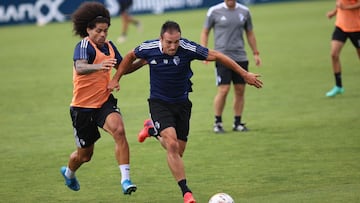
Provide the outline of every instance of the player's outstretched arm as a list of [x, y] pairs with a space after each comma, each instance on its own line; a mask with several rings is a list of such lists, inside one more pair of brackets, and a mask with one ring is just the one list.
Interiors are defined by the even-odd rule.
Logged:
[[83, 75], [89, 74], [97, 71], [104, 70], [109, 70], [113, 67], [114, 67], [116, 63], [116, 59], [107, 59], [102, 62], [103, 63], [97, 64], [89, 64], [87, 60], [76, 60], [75, 63], [75, 69], [78, 74]]
[[136, 59], [136, 57], [134, 51], [130, 51], [123, 59], [118, 68], [112, 79], [109, 83], [108, 86], [108, 90], [112, 91], [114, 90], [118, 91], [120, 88], [119, 81], [122, 76], [132, 70], [135, 71], [134, 68], [139, 68], [142, 66], [138, 67], [137, 65], [133, 65], [133, 63]]
[[360, 2], [358, 2], [353, 4], [349, 4], [347, 5], [340, 2], [337, 2], [336, 4], [337, 8], [343, 9], [346, 10], [356, 9], [360, 8]]
[[247, 84], [260, 88], [263, 86], [263, 82], [257, 78], [261, 75], [249, 72], [248, 72], [239, 65], [233, 60], [227, 56], [215, 50], [209, 49], [209, 53], [207, 59], [205, 60], [212, 61], [216, 61], [222, 64], [226, 67], [231, 69], [243, 77]]
[[330, 19], [334, 17], [334, 15], [335, 17], [337, 13], [337, 9], [336, 8], [332, 10], [327, 12], [326, 15], [328, 19]]
[[131, 66], [130, 69], [129, 69], [124, 73], [125, 75], [128, 74], [132, 73], [139, 69], [143, 66], [147, 64], [147, 61], [143, 59], [139, 59], [139, 60], [134, 61]]

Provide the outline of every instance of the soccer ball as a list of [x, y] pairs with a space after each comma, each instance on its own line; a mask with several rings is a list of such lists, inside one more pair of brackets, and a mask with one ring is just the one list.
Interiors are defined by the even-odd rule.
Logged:
[[214, 195], [210, 198], [209, 203], [234, 203], [234, 201], [231, 196], [225, 193], [218, 193]]

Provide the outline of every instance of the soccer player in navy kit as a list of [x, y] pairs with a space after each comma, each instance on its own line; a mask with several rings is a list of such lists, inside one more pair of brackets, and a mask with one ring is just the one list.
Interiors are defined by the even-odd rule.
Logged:
[[138, 58], [146, 60], [150, 68], [150, 87], [149, 108], [153, 125], [145, 125], [145, 134], [139, 134], [139, 136], [149, 137], [149, 131], [158, 138], [161, 144], [167, 150], [167, 159], [168, 165], [182, 192], [185, 203], [194, 203], [196, 202], [187, 184], [182, 156], [185, 150], [189, 128], [189, 124], [192, 104], [188, 96], [191, 91], [192, 82], [190, 80], [193, 74], [190, 65], [191, 61], [197, 59], [197, 60], [218, 61], [224, 64], [242, 76], [246, 82], [258, 88], [262, 88], [262, 81], [258, 80], [259, 74], [250, 73], [240, 67], [237, 63], [218, 51], [211, 50], [196, 43], [181, 37], [181, 32], [180, 27], [176, 22], [168, 21], [161, 27], [160, 39], [146, 41], [127, 54], [123, 59], [117, 71], [108, 85], [108, 90], [120, 90], [119, 81], [123, 74], [134, 71], [130, 65]]

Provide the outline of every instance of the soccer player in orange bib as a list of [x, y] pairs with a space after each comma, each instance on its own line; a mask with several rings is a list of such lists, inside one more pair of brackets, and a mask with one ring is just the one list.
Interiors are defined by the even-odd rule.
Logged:
[[[107, 40], [107, 36], [110, 23], [110, 14], [103, 4], [96, 2], [85, 2], [72, 14], [73, 28], [75, 35], [79, 35], [82, 39], [75, 47], [73, 59], [73, 96], [70, 108], [70, 113], [72, 120], [76, 149], [70, 156], [67, 166], [61, 167], [60, 171], [65, 181], [65, 185], [72, 190], [76, 191], [80, 190], [80, 185], [75, 174], [82, 164], [90, 161], [94, 152], [95, 143], [100, 137], [99, 127], [107, 132], [113, 137], [115, 144], [115, 157], [117, 161], [121, 175], [121, 184], [123, 194], [130, 194], [136, 191], [137, 187], [130, 181], [130, 169], [129, 146], [125, 134], [125, 130], [121, 114], [117, 104], [117, 100], [107, 88], [110, 78], [112, 68], [117, 68], [122, 60], [122, 57], [112, 42]], [[141, 61], [134, 63], [134, 67], [141, 66]]]
[[344, 92], [344, 89], [342, 83], [341, 72], [340, 53], [347, 39], [349, 38], [354, 46], [360, 59], [360, 0], [336, 0], [336, 8], [332, 10], [327, 13], [327, 17], [330, 19], [336, 15], [335, 29], [332, 36], [331, 47], [331, 54], [333, 71], [335, 79], [335, 86], [329, 91], [326, 94], [327, 97], [333, 97]]

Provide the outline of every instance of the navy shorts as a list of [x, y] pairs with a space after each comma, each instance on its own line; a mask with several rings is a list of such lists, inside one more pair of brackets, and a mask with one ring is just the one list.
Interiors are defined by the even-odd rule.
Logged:
[[[244, 79], [242, 77], [232, 70], [224, 66], [223, 64], [216, 62], [216, 84], [217, 86], [226, 84], [227, 85], [233, 82], [233, 84], [244, 84], [246, 83]], [[237, 62], [241, 67], [247, 71], [248, 71], [248, 66], [249, 62], [248, 61], [245, 61], [241, 62]]]
[[337, 27], [336, 26], [332, 36], [332, 40], [336, 40], [345, 43], [348, 38], [350, 39], [355, 48], [360, 48], [360, 32], [344, 32], [341, 28]]
[[118, 2], [120, 6], [120, 13], [122, 13], [126, 11], [132, 6], [133, 2], [132, 0], [118, 0]]
[[120, 110], [117, 106], [117, 99], [111, 94], [106, 102], [99, 108], [88, 108], [74, 107], [70, 107], [70, 113], [72, 121], [72, 125], [74, 130], [74, 134], [75, 140], [77, 147], [81, 148], [85, 148], [90, 146], [93, 144], [101, 137], [99, 132], [98, 127], [103, 128], [106, 119], [109, 114], [116, 112], [120, 114]]
[[177, 135], [177, 139], [181, 140], [186, 142], [189, 132], [190, 121], [192, 105], [191, 101], [189, 100], [183, 102], [175, 103], [171, 103], [160, 100], [154, 99], [148, 99], [149, 106], [151, 118], [157, 131], [160, 132], [165, 129], [169, 127], [174, 127]]

